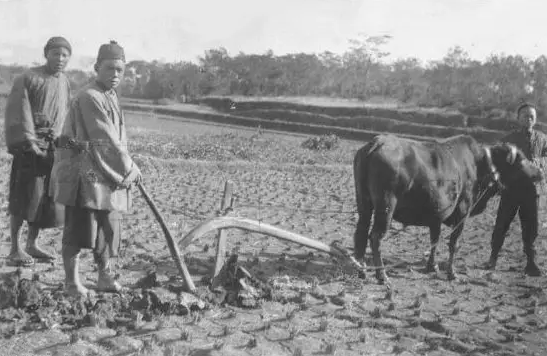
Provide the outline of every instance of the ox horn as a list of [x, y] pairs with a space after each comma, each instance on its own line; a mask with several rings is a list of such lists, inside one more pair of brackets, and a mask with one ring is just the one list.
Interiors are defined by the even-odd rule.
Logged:
[[517, 150], [516, 146], [512, 145], [509, 145], [510, 149], [510, 151], [507, 156], [507, 162], [512, 165], [515, 163], [516, 158], [517, 154]]
[[[492, 179], [496, 182], [499, 181], [499, 174], [494, 164], [493, 163], [491, 151], [490, 147], [485, 146], [484, 149], [487, 162], [487, 164], [492, 175]], [[493, 181], [488, 184], [493, 185]]]
[[496, 168], [493, 163], [492, 157], [491, 148], [487, 146], [483, 147], [485, 154], [487, 162], [489, 168], [493, 173], [496, 172]]
[[492, 160], [491, 152], [490, 148], [485, 146], [486, 147], [483, 147], [486, 157], [489, 163], [493, 161]]

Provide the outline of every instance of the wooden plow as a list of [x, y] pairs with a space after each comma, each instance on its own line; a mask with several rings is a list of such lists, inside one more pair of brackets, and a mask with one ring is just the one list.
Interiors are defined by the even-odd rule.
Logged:
[[[182, 250], [188, 246], [195, 240], [212, 231], [218, 230], [216, 237], [217, 241], [216, 250], [216, 260], [212, 280], [214, 285], [225, 263], [226, 253], [226, 243], [227, 237], [226, 230], [233, 228], [262, 234], [311, 248], [326, 253], [350, 263], [360, 271], [364, 271], [366, 266], [358, 261], [344, 248], [335, 242], [330, 245], [321, 242], [314, 239], [308, 238], [296, 233], [287, 231], [271, 225], [258, 221], [246, 218], [226, 216], [233, 210], [233, 182], [226, 181], [220, 209], [218, 216], [210, 218], [200, 223], [185, 235], [178, 244]], [[143, 188], [140, 189], [152, 209], [162, 228], [167, 239], [172, 256], [184, 281], [186, 290], [191, 293], [194, 293], [196, 289], [183, 258], [173, 240], [163, 220], [158, 213], [150, 199], [146, 194]]]

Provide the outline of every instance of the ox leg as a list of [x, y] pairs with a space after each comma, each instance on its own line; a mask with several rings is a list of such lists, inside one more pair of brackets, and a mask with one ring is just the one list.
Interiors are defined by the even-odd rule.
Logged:
[[448, 269], [447, 274], [449, 280], [456, 280], [457, 276], [454, 271], [454, 261], [457, 244], [458, 239], [462, 233], [463, 229], [464, 229], [465, 221], [461, 221], [458, 226], [454, 229], [450, 235], [449, 246], [449, 250]]
[[395, 206], [395, 201], [391, 204], [387, 204], [387, 207], [381, 210], [377, 209], [374, 216], [374, 221], [370, 238], [371, 240], [371, 247], [373, 254], [373, 262], [376, 269], [376, 278], [381, 284], [388, 283], [388, 278], [386, 274], [380, 250], [380, 241], [387, 233], [391, 220]]
[[356, 228], [354, 235], [354, 248], [355, 258], [360, 262], [364, 262], [365, 255], [368, 244], [371, 221], [373, 210], [372, 204], [369, 202], [361, 204], [358, 210], [358, 215], [359, 215]]
[[430, 226], [430, 241], [431, 245], [430, 248], [430, 252], [426, 268], [426, 272], [429, 273], [433, 272], [437, 273], [439, 272], [439, 268], [435, 260], [436, 251], [439, 240], [441, 229], [441, 224], [435, 224]]

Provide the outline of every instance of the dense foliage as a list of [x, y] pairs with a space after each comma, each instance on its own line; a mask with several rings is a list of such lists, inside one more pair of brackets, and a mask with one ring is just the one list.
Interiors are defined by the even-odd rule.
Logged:
[[[547, 57], [543, 56], [533, 59], [510, 55], [494, 54], [484, 61], [473, 60], [461, 47], [452, 48], [442, 60], [423, 64], [414, 58], [405, 58], [388, 63], [382, 59], [388, 54], [382, 49], [390, 39], [389, 35], [351, 39], [348, 50], [340, 55], [329, 52], [316, 54], [302, 53], [275, 55], [272, 51], [262, 54], [245, 54], [229, 55], [225, 48], [209, 49], [195, 62], [161, 63], [157, 61], [129, 61], [126, 73], [126, 79], [121, 89], [124, 96], [137, 98], [156, 99], [164, 98], [185, 102], [204, 95], [283, 96], [319, 96], [367, 99], [379, 97], [422, 106], [454, 107], [475, 115], [492, 108], [513, 109], [523, 99], [532, 100], [540, 106], [542, 112], [547, 105]], [[0, 85], [9, 84], [24, 67], [2, 66], [0, 70]], [[72, 69], [69, 74], [75, 88], [88, 82], [93, 74]]]

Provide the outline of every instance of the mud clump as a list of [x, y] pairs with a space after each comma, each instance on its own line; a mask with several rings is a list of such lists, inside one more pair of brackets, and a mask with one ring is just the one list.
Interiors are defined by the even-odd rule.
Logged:
[[[0, 321], [3, 325], [1, 329], [3, 335], [15, 334], [21, 331], [30, 331], [57, 327], [66, 328], [80, 328], [86, 326], [97, 326], [115, 328], [123, 326], [130, 327], [134, 321], [136, 314], [140, 314], [144, 321], [150, 321], [157, 317], [167, 315], [186, 315], [193, 311], [199, 311], [207, 308], [207, 304], [196, 298], [185, 298], [181, 295], [172, 298], [169, 294], [163, 294], [151, 288], [131, 291], [118, 294], [99, 294], [85, 298], [67, 296], [63, 291], [62, 285], [55, 289], [41, 288], [38, 280], [30, 280], [21, 278], [20, 270], [2, 277], [0, 281]], [[157, 281], [152, 281], [149, 274], [147, 281], [156, 286]]]
[[0, 282], [0, 315], [1, 333], [7, 336], [16, 334], [21, 331], [59, 328], [64, 329], [77, 329], [88, 326], [96, 326], [115, 329], [122, 328], [133, 329], [142, 321], [151, 321], [158, 317], [170, 315], [182, 316], [208, 308], [211, 302], [218, 305], [226, 304], [247, 308], [259, 307], [263, 300], [272, 300], [272, 290], [267, 284], [254, 277], [243, 267], [238, 264], [238, 255], [232, 255], [213, 284], [207, 288], [201, 297], [179, 291], [173, 292], [173, 288], [164, 289], [159, 285], [155, 271], [151, 271], [135, 284], [136, 289], [116, 293], [99, 293], [85, 297], [73, 297], [65, 294], [61, 283], [58, 287], [44, 288], [38, 278], [26, 279], [21, 277], [21, 270], [3, 276]]
[[272, 299], [272, 291], [270, 286], [254, 277], [243, 267], [238, 264], [238, 256], [233, 253], [225, 264], [217, 277], [212, 283], [209, 295], [203, 296], [215, 304], [228, 304], [234, 306], [248, 308], [254, 308], [259, 307], [262, 301]]
[[155, 271], [148, 271], [146, 276], [137, 281], [136, 286], [139, 288], [147, 289], [150, 288], [159, 287], [160, 285], [157, 279], [157, 275]]
[[3, 276], [0, 286], [0, 309], [11, 307], [33, 310], [37, 309], [41, 303], [41, 289], [37, 281], [32, 281], [21, 277], [21, 270], [19, 269], [14, 272]]

